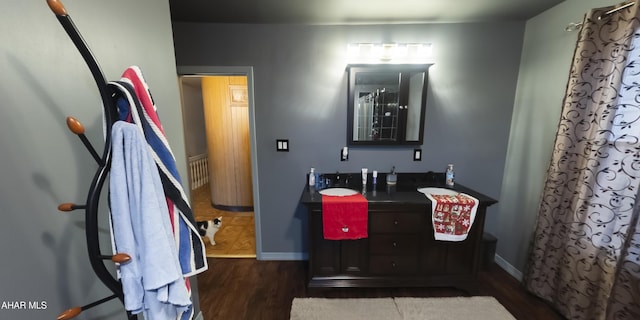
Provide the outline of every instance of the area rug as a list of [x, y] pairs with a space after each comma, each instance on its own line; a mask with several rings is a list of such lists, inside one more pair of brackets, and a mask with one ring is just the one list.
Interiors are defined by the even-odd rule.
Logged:
[[318, 298], [294, 298], [290, 315], [290, 320], [335, 320], [339, 319], [360, 320], [446, 320], [516, 320], [494, 297], [477, 296], [473, 297], [420, 298], [380, 298], [362, 299], [358, 298], [340, 299]]

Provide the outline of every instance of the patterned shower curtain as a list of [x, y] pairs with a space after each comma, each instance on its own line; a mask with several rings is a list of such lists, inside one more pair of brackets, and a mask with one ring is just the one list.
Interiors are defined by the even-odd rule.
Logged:
[[587, 14], [583, 23], [575, 52], [552, 156], [544, 187], [529, 261], [524, 281], [528, 290], [551, 303], [559, 312], [569, 319], [640, 319], [640, 227], [637, 222], [640, 209], [638, 196], [640, 181], [640, 30], [640, 4], [636, 4], [611, 14], [604, 14], [614, 7], [595, 9]]

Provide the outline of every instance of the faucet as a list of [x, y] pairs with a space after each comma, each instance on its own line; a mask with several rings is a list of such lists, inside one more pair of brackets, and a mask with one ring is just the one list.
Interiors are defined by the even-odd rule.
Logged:
[[347, 186], [349, 185], [350, 175], [348, 174], [341, 174], [337, 171], [335, 175], [336, 176], [334, 185], [339, 186]]

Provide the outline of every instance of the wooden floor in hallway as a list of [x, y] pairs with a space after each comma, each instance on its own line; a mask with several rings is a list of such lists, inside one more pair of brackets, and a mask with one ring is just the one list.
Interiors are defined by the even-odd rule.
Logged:
[[196, 222], [222, 217], [222, 228], [216, 233], [214, 239], [217, 245], [211, 245], [208, 238], [204, 238], [207, 257], [220, 258], [256, 258], [255, 230], [254, 212], [235, 212], [218, 210], [212, 207], [210, 193], [208, 183], [206, 185], [191, 191], [192, 201], [192, 208]]

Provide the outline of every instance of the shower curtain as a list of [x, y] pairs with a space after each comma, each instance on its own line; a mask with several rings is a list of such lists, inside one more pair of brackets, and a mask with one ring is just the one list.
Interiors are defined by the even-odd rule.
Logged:
[[640, 238], [638, 189], [640, 184], [640, 29], [640, 3], [607, 15], [613, 7], [594, 9], [586, 15], [579, 36], [571, 68], [551, 161], [548, 169], [524, 282], [528, 290], [551, 303], [559, 312], [569, 319], [640, 319]]

